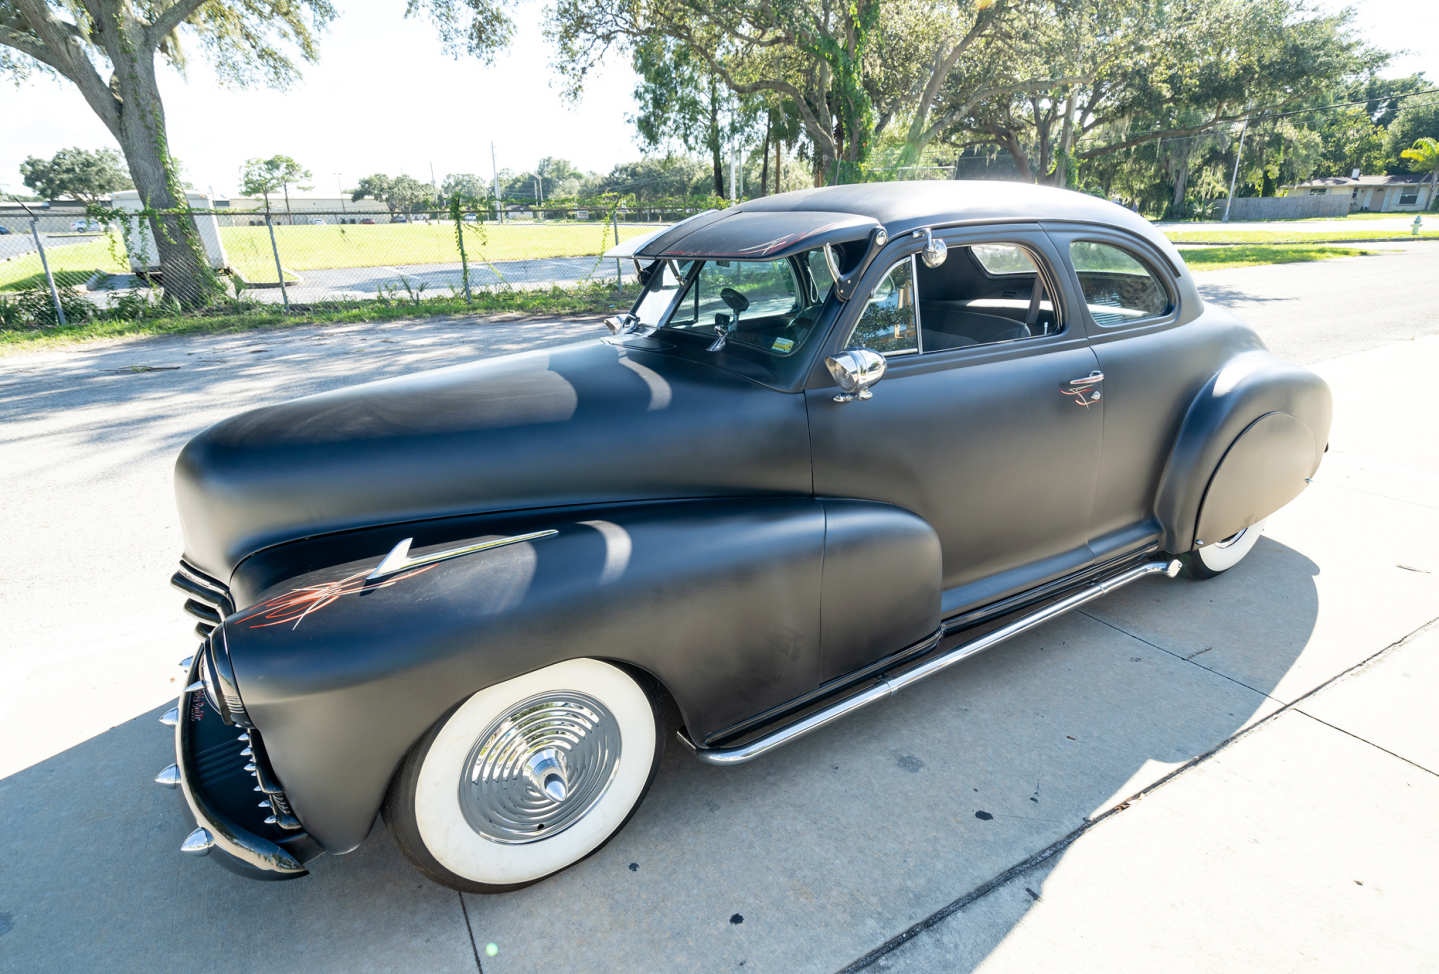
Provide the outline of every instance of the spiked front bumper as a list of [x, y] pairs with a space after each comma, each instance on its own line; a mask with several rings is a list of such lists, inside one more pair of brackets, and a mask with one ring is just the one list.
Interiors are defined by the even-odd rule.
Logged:
[[283, 879], [306, 875], [304, 864], [324, 851], [304, 830], [293, 813], [267, 759], [258, 731], [250, 726], [237, 697], [233, 703], [221, 693], [221, 701], [211, 702], [205, 682], [216, 683], [212, 639], [223, 638], [217, 631], [193, 657], [183, 663], [188, 673], [177, 706], [163, 715], [160, 722], [175, 729], [176, 763], [160, 771], [156, 783], [180, 789], [196, 825], [182, 843], [181, 852], [202, 855], [218, 850], [220, 863], [233, 871], [256, 878]]

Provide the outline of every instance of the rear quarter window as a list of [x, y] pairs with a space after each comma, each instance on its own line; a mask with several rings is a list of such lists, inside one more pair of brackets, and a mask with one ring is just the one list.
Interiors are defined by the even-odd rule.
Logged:
[[1170, 292], [1144, 262], [1120, 247], [1102, 242], [1078, 240], [1070, 243], [1070, 258], [1091, 317], [1101, 326], [1113, 326], [1162, 317], [1175, 309]]

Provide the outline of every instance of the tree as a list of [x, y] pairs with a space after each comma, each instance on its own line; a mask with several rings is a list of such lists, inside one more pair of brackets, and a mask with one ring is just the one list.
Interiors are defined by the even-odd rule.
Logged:
[[640, 202], [680, 199], [697, 195], [706, 195], [710, 188], [710, 172], [707, 164], [695, 159], [678, 156], [671, 156], [618, 164], [610, 172], [597, 180], [595, 190], [597, 194], [614, 194], [633, 197]]
[[264, 197], [267, 214], [270, 209], [269, 193], [283, 190], [288, 224], [294, 224], [288, 191], [292, 184], [298, 188], [307, 190], [313, 187], [301, 184], [311, 178], [312, 173], [290, 156], [276, 155], [265, 159], [253, 158], [247, 161], [242, 170], [242, 191], [248, 195], [260, 194]]
[[389, 201], [392, 178], [384, 174], [374, 173], [361, 179], [351, 192], [352, 202], [356, 202], [367, 197], [385, 202], [392, 216], [396, 211]]
[[1408, 161], [1412, 172], [1427, 172], [1431, 184], [1429, 209], [1439, 209], [1439, 141], [1431, 137], [1421, 137], [1409, 148], [1402, 151], [1401, 156]]
[[486, 196], [486, 185], [483, 179], [472, 173], [452, 173], [445, 177], [441, 185], [441, 192], [446, 202], [456, 198], [464, 205], [472, 206], [484, 200]]
[[[1161, 139], [1179, 152], [1200, 147], [1176, 141], [1226, 129], [1261, 106], [1271, 118], [1284, 109], [1323, 97], [1338, 84], [1379, 66], [1388, 57], [1364, 46], [1352, 30], [1352, 12], [1317, 17], [1299, 0], [1176, 0], [1162, 5], [1141, 0], [1048, 0], [1046, 8], [1030, 8], [1024, 29], [1008, 31], [1010, 56], [979, 68], [991, 85], [1013, 84], [1016, 95], [971, 101], [961, 114], [948, 107], [958, 96], [948, 95], [946, 107], [955, 120], [947, 138], [958, 147], [989, 143], [1008, 151], [1024, 178], [1067, 186], [1083, 182], [1072, 169]], [[1021, 82], [1047, 65], [1061, 80], [1047, 88]], [[979, 83], [961, 75], [952, 80], [965, 98]], [[1299, 126], [1272, 129], [1278, 135], [1299, 133]]]
[[[852, 0], [846, 4], [822, 0], [740, 0], [718, 5], [706, 0], [670, 0], [664, 4], [640, 0], [556, 0], [548, 25], [573, 92], [612, 46], [630, 50], [664, 41], [671, 53], [704, 68], [737, 97], [760, 96], [768, 102], [779, 102], [800, 121], [812, 152], [817, 182], [860, 179], [879, 130], [904, 116], [922, 134], [928, 130], [927, 117], [941, 86], [1011, 7], [1034, 0], [976, 0], [957, 4], [940, 0]], [[892, 21], [911, 25], [904, 34], [911, 42], [881, 53]]]
[[21, 165], [20, 170], [24, 184], [32, 188], [43, 198], [53, 199], [68, 195], [89, 205], [98, 205], [102, 198], [116, 191], [128, 188], [131, 184], [122, 167], [123, 163], [118, 153], [111, 149], [87, 150], [79, 148], [60, 149], [50, 160], [30, 156]]
[[433, 187], [407, 175], [402, 175], [391, 179], [384, 199], [392, 213], [398, 212], [409, 213], [434, 208], [436, 204]]
[[[407, 175], [393, 177], [377, 173], [361, 179], [355, 189], [351, 191], [353, 202], [368, 197], [384, 202], [392, 216], [401, 213], [417, 212], [421, 210], [439, 208], [432, 186]], [[450, 177], [446, 178], [446, 186], [450, 185]]]
[[1439, 138], [1439, 95], [1408, 97], [1385, 131], [1384, 144], [1388, 172], [1399, 173], [1407, 171], [1408, 165], [1403, 156], [1404, 151], [1413, 147], [1415, 142], [1423, 138]]
[[[291, 53], [308, 62], [316, 57], [316, 36], [335, 16], [330, 0], [87, 0], [82, 3], [41, 0], [0, 0], [0, 72], [19, 78], [37, 70], [61, 77], [72, 83], [119, 144], [133, 182], [146, 208], [156, 245], [166, 294], [189, 308], [204, 303], [221, 291], [209, 266], [171, 155], [165, 115], [157, 80], [157, 59], [182, 69], [184, 44], [194, 40], [207, 52], [221, 80], [236, 84], [262, 82], [282, 88], [298, 76]], [[510, 23], [497, 0], [406, 0], [405, 15], [427, 14], [435, 24], [444, 47], [452, 54], [468, 53], [485, 59], [508, 40]]]
[[633, 66], [641, 79], [634, 92], [640, 111], [632, 119], [645, 147], [652, 150], [674, 142], [687, 151], [704, 154], [710, 161], [713, 195], [725, 196], [724, 158], [726, 146], [747, 141], [763, 105], [757, 97], [740, 98], [730, 91], [721, 77], [685, 46], [668, 37], [658, 36], [641, 40], [634, 45]]

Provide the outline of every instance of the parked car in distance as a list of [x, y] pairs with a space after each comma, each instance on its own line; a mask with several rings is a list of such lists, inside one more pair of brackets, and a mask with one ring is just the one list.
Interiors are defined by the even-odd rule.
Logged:
[[6, 227], [0, 224], [0, 235], [8, 235], [12, 232]]
[[371, 225], [375, 224], [375, 220], [372, 218], [366, 217], [360, 219], [359, 223], [363, 225]]
[[100, 232], [103, 228], [97, 221], [85, 219], [79, 219], [72, 222], [71, 226], [71, 230], [77, 232]]
[[326, 221], [322, 218], [318, 217], [312, 217], [308, 222], [312, 225], [320, 226], [322, 225], [326, 225]]
[[256, 876], [296, 877], [317, 854], [354, 850], [381, 813], [403, 851], [426, 876], [461, 890], [495, 892], [537, 881], [590, 855], [627, 821], [650, 785], [668, 737], [711, 766], [744, 763], [1119, 587], [1153, 576], [1205, 579], [1234, 568], [1258, 543], [1265, 518], [1303, 491], [1328, 446], [1331, 395], [1317, 375], [1271, 356], [1253, 330], [1202, 300], [1177, 250], [1139, 215], [1070, 191], [1007, 183], [923, 182], [843, 186], [777, 195], [706, 213], [620, 246], [605, 256], [633, 261], [644, 289], [605, 339], [474, 361], [254, 409], [201, 432], [179, 454], [175, 483], [185, 551], [175, 578], [201, 636], [177, 706], [162, 719], [174, 728], [177, 759], [157, 780], [180, 789], [195, 825], [181, 847]]

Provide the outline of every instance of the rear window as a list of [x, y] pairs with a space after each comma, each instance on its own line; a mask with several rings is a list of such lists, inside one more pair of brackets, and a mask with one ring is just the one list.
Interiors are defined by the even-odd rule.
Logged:
[[1070, 246], [1070, 256], [1090, 315], [1100, 326], [1111, 326], [1164, 316], [1174, 308], [1169, 292], [1144, 263], [1126, 251], [1114, 245], [1092, 241], [1073, 241]]

